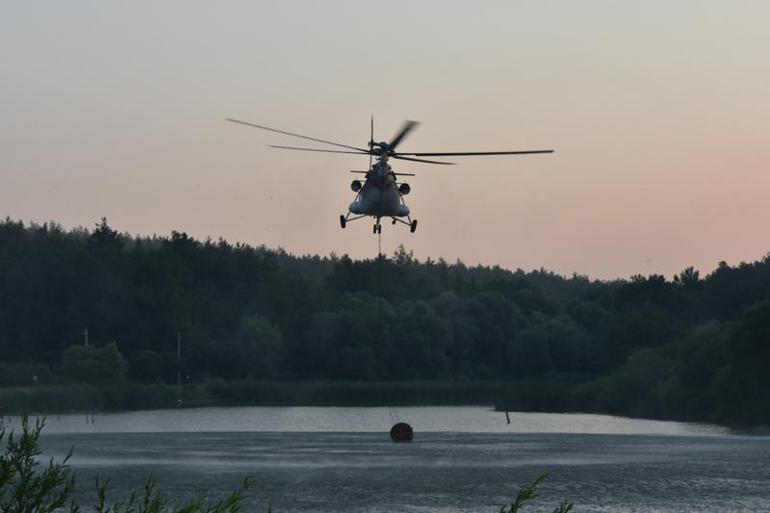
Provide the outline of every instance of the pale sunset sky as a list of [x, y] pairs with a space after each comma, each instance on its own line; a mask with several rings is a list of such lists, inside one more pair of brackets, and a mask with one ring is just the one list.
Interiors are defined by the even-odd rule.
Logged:
[[388, 140], [406, 118], [423, 123], [398, 149], [405, 151], [556, 149], [553, 155], [457, 158], [458, 165], [442, 167], [393, 160], [396, 171], [415, 172], [407, 201], [420, 226], [414, 235], [402, 226], [383, 225], [383, 247], [389, 254], [401, 243], [418, 257], [526, 269], [541, 268], [604, 279], [654, 273], [671, 275], [690, 265], [709, 273], [721, 259], [731, 264], [762, 258], [770, 249], [770, 1], [539, 1], [284, 2], [4, 1], [0, 3], [0, 215], [22, 220], [91, 227], [104, 215], [117, 230], [146, 235], [185, 231], [192, 235], [280, 247], [296, 254], [376, 256], [377, 242], [369, 221], [356, 221], [342, 231], [337, 220], [353, 199], [350, 169], [364, 169], [367, 156], [293, 152], [267, 148], [267, 144], [325, 147], [225, 122], [232, 117], [356, 146], [367, 145], [370, 114], [375, 115], [375, 139]]

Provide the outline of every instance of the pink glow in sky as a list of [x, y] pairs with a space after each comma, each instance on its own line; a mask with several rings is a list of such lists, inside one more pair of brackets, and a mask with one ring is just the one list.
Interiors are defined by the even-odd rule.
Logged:
[[224, 117], [235, 117], [357, 146], [366, 145], [370, 113], [375, 115], [377, 140], [388, 139], [405, 118], [424, 122], [400, 148], [407, 152], [555, 148], [555, 155], [464, 159], [452, 168], [399, 162], [397, 170], [416, 173], [408, 201], [420, 227], [414, 235], [402, 227], [383, 226], [383, 245], [390, 252], [402, 243], [418, 256], [527, 269], [540, 268], [605, 278], [654, 273], [672, 274], [691, 264], [707, 273], [720, 261], [758, 260], [770, 250], [770, 29], [770, 2], [679, 1], [673, 2], [341, 2], [4, 2], [0, 21], [0, 215], [30, 221], [56, 220], [67, 227], [92, 225], [103, 215], [122, 232], [167, 234], [172, 230], [282, 248], [294, 253], [376, 255], [377, 243], [368, 221], [340, 230], [337, 219], [353, 198], [348, 170], [365, 167], [368, 157], [281, 152], [265, 146], [299, 141], [223, 122]]

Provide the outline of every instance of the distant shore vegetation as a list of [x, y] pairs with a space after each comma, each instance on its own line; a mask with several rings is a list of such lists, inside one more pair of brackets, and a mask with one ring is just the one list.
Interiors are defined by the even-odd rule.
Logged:
[[[283, 251], [213, 240], [198, 241], [182, 233], [147, 238], [120, 233], [103, 220], [92, 229], [66, 230], [54, 223], [28, 224], [6, 218], [0, 225], [0, 414], [51, 409], [51, 405], [111, 409], [163, 407], [177, 400], [176, 382], [181, 377], [183, 393], [191, 404], [427, 404], [495, 403], [501, 409], [598, 412], [642, 417], [754, 425], [770, 423], [770, 265], [770, 257], [732, 267], [722, 262], [708, 277], [689, 267], [670, 279], [656, 274], [609, 281], [591, 280], [581, 275], [561, 276], [541, 269], [529, 272], [430, 260], [420, 262], [402, 247], [390, 257], [356, 261], [346, 256], [293, 256]], [[181, 361], [177, 354], [177, 336], [182, 340]]]

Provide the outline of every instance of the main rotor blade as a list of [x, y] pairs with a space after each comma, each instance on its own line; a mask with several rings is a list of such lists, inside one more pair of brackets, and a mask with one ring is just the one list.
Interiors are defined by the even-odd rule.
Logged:
[[331, 150], [310, 148], [296, 147], [277, 145], [268, 145], [269, 147], [274, 148], [293, 150], [303, 151], [320, 152], [332, 153], [353, 154], [360, 155], [360, 153], [353, 151]]
[[391, 151], [395, 150], [395, 149], [406, 136], [415, 128], [419, 125], [419, 122], [407, 120], [405, 121], [400, 130], [392, 140], [388, 144], [388, 149]]
[[370, 157], [369, 162], [369, 169], [371, 170], [372, 166], [372, 162], [373, 156], [372, 150], [374, 142], [373, 138], [374, 124], [373, 113], [371, 116], [370, 135], [370, 139], [368, 144], [369, 148], [369, 152], [368, 152]]
[[404, 157], [399, 154], [397, 155], [393, 155], [391, 158], [410, 161], [425, 163], [433, 164], [448, 165], [453, 165], [456, 163], [450, 162], [446, 162], [429, 160], [406, 157]]
[[365, 153], [369, 153], [369, 151], [367, 150], [338, 143], [289, 132], [252, 123], [231, 118], [226, 118], [226, 121], [235, 123], [281, 134], [300, 138], [313, 141], [331, 145], [350, 149]]
[[499, 155], [508, 155], [531, 154], [553, 153], [555, 150], [529, 150], [525, 151], [496, 151], [474, 152], [428, 152], [406, 153], [398, 153], [398, 155], [423, 156], [476, 156]]

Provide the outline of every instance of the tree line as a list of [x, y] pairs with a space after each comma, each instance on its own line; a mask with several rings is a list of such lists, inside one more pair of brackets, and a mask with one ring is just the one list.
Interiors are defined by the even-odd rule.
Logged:
[[[28, 386], [70, 382], [100, 384], [176, 382], [179, 367], [186, 384], [211, 380], [490, 381], [531, 384], [527, 389], [554, 392], [533, 407], [601, 411], [651, 417], [753, 423], [770, 422], [770, 374], [764, 371], [770, 351], [770, 258], [734, 266], [722, 263], [707, 277], [690, 267], [670, 279], [656, 274], [602, 282], [577, 275], [565, 277], [542, 269], [529, 272], [430, 260], [421, 262], [401, 247], [391, 256], [356, 261], [346, 256], [293, 256], [284, 251], [214, 240], [197, 241], [184, 233], [147, 237], [119, 233], [104, 220], [92, 229], [66, 230], [54, 223], [27, 224], [7, 218], [0, 223], [0, 386]], [[181, 367], [177, 362], [177, 335], [183, 339]], [[522, 405], [522, 397], [511, 397], [513, 405]]]

